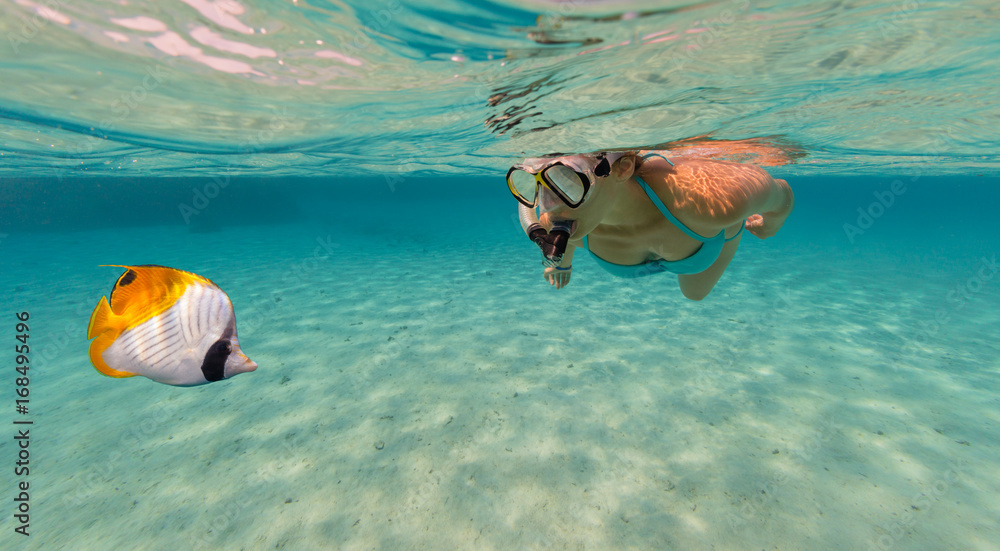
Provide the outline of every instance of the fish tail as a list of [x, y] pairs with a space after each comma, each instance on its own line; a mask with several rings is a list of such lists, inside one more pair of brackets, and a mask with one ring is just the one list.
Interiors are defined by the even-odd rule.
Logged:
[[89, 349], [89, 358], [96, 370], [109, 377], [121, 378], [134, 376], [137, 374], [116, 370], [110, 367], [103, 358], [102, 354], [114, 341], [116, 337], [111, 333], [105, 332], [92, 342]]
[[97, 338], [91, 342], [89, 349], [89, 358], [91, 362], [98, 371], [106, 376], [119, 378], [135, 376], [136, 374], [112, 369], [103, 358], [103, 352], [111, 346], [121, 333], [120, 328], [115, 325], [116, 317], [106, 297], [102, 297], [92, 314], [88, 327], [88, 339]]
[[114, 316], [109, 303], [106, 297], [102, 297], [91, 316], [87, 332], [87, 338], [92, 339], [96, 336], [101, 334], [111, 328], [110, 323], [111, 316]]

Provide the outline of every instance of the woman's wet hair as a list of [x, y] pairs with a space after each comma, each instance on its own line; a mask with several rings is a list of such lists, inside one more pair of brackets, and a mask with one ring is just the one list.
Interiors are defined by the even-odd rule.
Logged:
[[642, 159], [637, 150], [620, 150], [610, 150], [581, 153], [549, 153], [536, 158], [537, 159], [553, 159], [565, 157], [574, 157], [581, 156], [590, 157], [596, 159], [604, 159], [608, 156], [615, 154], [621, 155], [613, 162], [608, 162], [600, 161], [594, 168], [596, 176], [603, 177], [608, 175], [615, 164], [626, 158], [632, 158], [636, 169], [640, 166]]
[[[614, 151], [600, 152], [592, 154], [596, 157], [606, 157], [595, 169], [595, 175], [601, 177], [610, 174], [612, 167], [616, 164], [627, 158], [632, 158], [636, 168], [638, 168], [641, 158], [636, 151], [632, 150], [624, 151]], [[620, 156], [612, 162], [607, 162], [606, 156], [611, 154], [620, 154]], [[606, 164], [606, 168], [602, 166]]]

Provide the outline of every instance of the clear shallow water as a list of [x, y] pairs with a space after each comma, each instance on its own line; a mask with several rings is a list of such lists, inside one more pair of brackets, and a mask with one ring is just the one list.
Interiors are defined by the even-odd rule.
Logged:
[[[0, 133], [0, 316], [30, 310], [33, 336], [31, 538], [19, 536], [8, 521], [0, 538], [3, 549], [559, 549], [997, 549], [999, 509], [998, 385], [996, 239], [995, 7], [965, 3], [770, 4], [460, 3], [50, 3], [2, 3]], [[541, 282], [538, 254], [521, 231], [501, 175], [520, 154], [665, 144], [673, 156], [714, 156], [762, 164], [796, 190], [796, 210], [777, 238], [745, 241], [717, 289], [703, 303], [683, 300], [672, 277], [616, 280], [582, 255], [570, 286], [558, 292]], [[87, 362], [86, 320], [119, 273], [106, 263], [158, 263], [194, 271], [216, 280], [234, 301], [242, 347], [261, 368], [228, 381], [191, 389], [101, 377]], [[16, 441], [0, 438], [0, 457], [13, 462]], [[896, 185], [891, 206], [877, 206]]]
[[797, 174], [971, 173], [996, 173], [999, 112], [994, 96], [999, 73], [998, 6], [993, 2], [637, 2], [312, 2], [255, 2], [192, 0], [181, 2], [42, 2], [11, 0], [0, 4], [0, 72], [1, 170], [7, 175], [185, 175], [238, 174], [304, 176], [419, 171], [493, 173], [523, 154], [648, 146], [707, 136], [723, 140], [763, 139], [764, 150], [720, 152], [736, 158], [765, 157]]
[[[545, 549], [752, 548], [990, 550], [997, 540], [998, 409], [997, 276], [976, 279], [1000, 246], [991, 233], [997, 181], [921, 178], [853, 242], [844, 230], [888, 180], [795, 178], [798, 208], [778, 237], [746, 241], [715, 292], [703, 303], [683, 300], [672, 277], [623, 283], [580, 256], [572, 285], [558, 292], [541, 282], [538, 255], [521, 233], [499, 178], [451, 181], [445, 204], [421, 196], [436, 180], [409, 179], [396, 187], [305, 181], [235, 181], [199, 215], [215, 221], [183, 224], [173, 201], [199, 182], [144, 180], [145, 195], [128, 195], [129, 182], [75, 188], [71, 181], [38, 183], [17, 195], [22, 209], [52, 215], [48, 225], [4, 229], [0, 267], [4, 314], [27, 308], [33, 317], [32, 420], [32, 537], [3, 533], [4, 547], [32, 549], [330, 549]], [[256, 372], [202, 387], [177, 389], [142, 379], [115, 380], [100, 376], [86, 361], [85, 323], [96, 300], [109, 289], [120, 271], [97, 264], [157, 262], [201, 272], [225, 288], [235, 304], [242, 347], [261, 366]], [[14, 442], [4, 438], [0, 455], [11, 458]], [[4, 184], [3, 204], [12, 204], [9, 181]]]

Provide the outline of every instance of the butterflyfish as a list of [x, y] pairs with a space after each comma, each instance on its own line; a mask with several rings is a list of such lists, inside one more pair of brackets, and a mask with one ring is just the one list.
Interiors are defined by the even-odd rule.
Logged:
[[92, 339], [89, 350], [90, 361], [99, 372], [110, 377], [121, 378], [141, 375], [161, 383], [178, 386], [194, 386], [217, 381], [255, 370], [258, 366], [242, 352], [237, 338], [234, 308], [228, 296], [209, 279], [190, 272], [154, 265], [131, 266], [113, 265], [127, 270], [117, 279], [109, 297], [102, 297], [92, 314], [88, 328], [88, 339]]

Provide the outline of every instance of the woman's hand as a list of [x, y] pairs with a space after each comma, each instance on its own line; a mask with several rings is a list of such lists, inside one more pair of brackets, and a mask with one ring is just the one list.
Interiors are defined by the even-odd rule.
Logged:
[[552, 285], [559, 289], [569, 284], [572, 267], [560, 269], [553, 267], [547, 267], [544, 271], [543, 277]]
[[745, 221], [745, 229], [759, 238], [764, 239], [774, 236], [784, 223], [786, 217], [769, 216], [766, 218], [760, 214], [753, 214]]
[[780, 229], [794, 208], [794, 195], [786, 181], [779, 179], [774, 181], [775, 187], [772, 193], [774, 209], [762, 214], [753, 214], [746, 219], [745, 228], [754, 235], [762, 239], [774, 236]]

